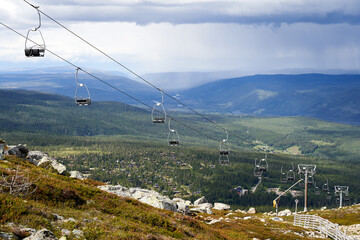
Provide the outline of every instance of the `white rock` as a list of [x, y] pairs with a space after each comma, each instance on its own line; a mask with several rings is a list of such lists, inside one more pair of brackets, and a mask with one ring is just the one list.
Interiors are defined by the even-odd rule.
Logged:
[[82, 237], [83, 235], [83, 231], [76, 229], [75, 229], [71, 232], [78, 237]]
[[284, 210], [279, 212], [278, 215], [278, 216], [282, 217], [286, 216], [290, 216], [292, 214], [291, 211], [292, 210], [286, 209]]
[[216, 219], [211, 220], [208, 224], [210, 224], [208, 225], [214, 224], [221, 221], [222, 220]]
[[71, 231], [67, 229], [62, 229], [61, 232], [62, 235], [70, 235], [71, 233]]
[[194, 202], [194, 206], [197, 206], [204, 203], [208, 203], [208, 202], [205, 197], [204, 195], [203, 197], [202, 197], [198, 199]]
[[248, 220], [252, 218], [251, 216], [248, 216], [243, 218], [244, 220]]
[[53, 233], [46, 229], [43, 229], [39, 231], [26, 238], [23, 239], [25, 240], [58, 240], [58, 239]]
[[35, 165], [39, 166], [47, 164], [50, 164], [59, 174], [63, 174], [64, 175], [67, 173], [66, 168], [63, 164], [57, 162], [57, 160], [48, 156], [49, 155], [40, 151], [30, 151], [28, 154], [28, 158], [31, 163], [32, 161]]
[[229, 205], [222, 203], [214, 203], [214, 205], [213, 209], [220, 210], [228, 210], [230, 209], [230, 205]]
[[189, 212], [189, 205], [188, 205], [184, 202], [176, 202], [177, 207], [177, 211], [185, 214]]
[[327, 209], [327, 207], [325, 206], [321, 208], [321, 211], [323, 211]]
[[116, 194], [120, 196], [132, 198], [136, 199], [143, 203], [145, 203], [157, 208], [169, 210], [176, 212], [177, 210], [177, 206], [175, 202], [171, 200], [167, 197], [162, 195], [159, 193], [152, 190], [136, 188], [132, 188], [128, 189], [119, 185], [114, 186], [110, 185], [105, 185], [103, 186], [99, 186], [100, 189], [108, 192]]
[[250, 209], [246, 212], [250, 214], [255, 214], [256, 213], [256, 209], [253, 207], [249, 208]]
[[70, 174], [70, 178], [74, 178], [82, 180], [84, 179], [84, 177], [82, 173], [78, 171], [71, 171], [69, 172]]
[[198, 212], [202, 213], [213, 214], [212, 209], [211, 211], [212, 205], [213, 204], [208, 203], [204, 203], [202, 204], [201, 204], [195, 207], [196, 208], [191, 208], [190, 211], [193, 212]]

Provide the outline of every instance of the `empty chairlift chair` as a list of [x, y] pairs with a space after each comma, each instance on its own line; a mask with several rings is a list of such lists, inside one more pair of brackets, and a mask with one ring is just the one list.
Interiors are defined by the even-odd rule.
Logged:
[[260, 172], [266, 172], [268, 169], [267, 155], [265, 152], [265, 158], [261, 159], [257, 165], [259, 169]]
[[287, 174], [284, 172], [283, 173], [283, 168], [281, 165], [281, 177], [280, 181], [283, 183], [286, 183], [288, 180]]
[[223, 139], [220, 143], [219, 160], [219, 164], [222, 165], [228, 165], [230, 163], [229, 159], [230, 147], [230, 143], [228, 141], [228, 133], [225, 129], [226, 135], [226, 139]]
[[172, 129], [171, 128], [170, 121], [171, 123], [171, 119], [170, 117], [168, 123], [169, 131], [168, 136], [167, 141], [168, 139], [168, 144], [171, 146], [179, 146], [180, 141], [179, 136], [176, 130]]
[[287, 180], [290, 181], [295, 181], [295, 177], [294, 166], [292, 162], [292, 169], [290, 169], [287, 173]]
[[314, 188], [315, 186], [314, 191], [315, 195], [320, 195], [321, 191], [319, 187], [316, 186], [316, 182], [314, 182]]
[[[39, 26], [33, 29], [28, 30], [25, 42], [25, 56], [28, 57], [44, 57], [45, 53], [46, 46], [45, 43], [43, 36], [40, 30], [39, 29], [41, 26], [41, 18], [40, 13], [38, 9], [38, 7], [36, 7], [38, 13], [39, 19]], [[30, 39], [30, 36], [35, 36], [35, 32], [39, 34], [41, 43], [37, 43]]]
[[78, 72], [79, 68], [77, 68], [76, 71], [76, 85], [77, 83], [75, 94], [74, 96], [75, 102], [78, 106], [86, 106], [91, 104], [91, 100], [90, 93], [87, 86], [85, 84], [81, 83], [78, 82]]
[[323, 184], [322, 189], [323, 192], [329, 192], [330, 188], [329, 190], [328, 180], [326, 177], [326, 183]]
[[153, 107], [151, 115], [152, 121], [154, 123], [165, 123], [166, 121], [166, 113], [165, 109], [163, 105], [164, 100], [163, 91], [161, 90], [160, 89], [162, 97], [162, 101], [160, 102], [155, 101], [154, 100], [155, 104]]

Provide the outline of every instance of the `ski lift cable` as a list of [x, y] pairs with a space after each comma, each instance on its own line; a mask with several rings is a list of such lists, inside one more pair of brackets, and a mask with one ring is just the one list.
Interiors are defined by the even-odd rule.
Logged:
[[[42, 11], [37, 8], [39, 12], [40, 12], [45, 16], [78, 38], [111, 60], [138, 78], [159, 91], [160, 91], [168, 97], [180, 104], [202, 118], [220, 128], [226, 131], [227, 131], [226, 128], [220, 125], [194, 109], [179, 100], [175, 97], [172, 96], [161, 89], [141, 76], [112, 57], [86, 40], [82, 37], [71, 30], [61, 23]], [[231, 135], [240, 139], [240, 140], [245, 141], [245, 138], [242, 137], [232, 132], [230, 132], [230, 136]], [[22, 0], [26, 3], [35, 8], [37, 7], [35, 6], [26, 0]]]
[[[152, 107], [151, 106], [136, 98], [122, 90], [105, 81], [91, 73], [79, 67], [73, 63], [50, 50], [48, 48], [47, 51], [56, 57], [67, 63], [72, 66], [76, 69], [81, 70], [81, 71], [97, 80], [108, 86], [125, 95], [150, 109], [152, 109]], [[179, 120], [174, 118], [174, 117], [169, 116], [172, 120], [200, 134], [213, 141], [218, 142], [218, 140], [199, 130], [186, 124]], [[24, 38], [26, 38], [26, 36], [25, 36], [19, 32], [5, 24], [1, 22], [0, 23], [1, 25], [15, 33]], [[30, 39], [28, 40], [32, 42], [36, 45], [37, 43]], [[241, 151], [240, 147], [237, 149]], [[157, 112], [161, 113], [160, 111]]]

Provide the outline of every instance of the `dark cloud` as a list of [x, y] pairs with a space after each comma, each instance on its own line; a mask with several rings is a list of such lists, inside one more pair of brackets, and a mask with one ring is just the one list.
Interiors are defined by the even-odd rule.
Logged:
[[298, 1], [295, 4], [293, 1], [275, 0], [272, 3], [264, 0], [252, 1], [210, 1], [197, 0], [191, 1], [187, 0], [169, 1], [156, 0], [150, 1], [123, 0], [117, 1], [113, 0], [95, 1], [68, 0], [60, 1], [53, 1], [37, 0], [43, 11], [47, 12], [51, 9], [53, 17], [55, 15], [58, 19], [72, 21], [106, 21], [133, 22], [143, 25], [154, 23], [188, 24], [209, 23], [263, 24], [274, 24], [274, 25], [298, 23], [335, 24], [340, 24], [344, 23], [349, 24], [356, 25], [360, 24], [360, 1], [356, 0], [346, 0], [342, 1], [324, 0], [312, 1], [308, 0]]

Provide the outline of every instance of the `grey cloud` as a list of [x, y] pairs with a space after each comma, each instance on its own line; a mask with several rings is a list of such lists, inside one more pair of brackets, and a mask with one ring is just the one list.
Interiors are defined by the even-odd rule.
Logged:
[[360, 24], [360, 1], [346, 0], [337, 4], [332, 1], [315, 1], [313, 9], [311, 5], [313, 1], [304, 0], [303, 3], [295, 5], [292, 1], [282, 1], [281, 6], [267, 3], [262, 5], [260, 0], [257, 5], [249, 5], [244, 1], [211, 1], [207, 2], [193, 1], [177, 2], [165, 3], [161, 1], [87, 1], [73, 0], [61, 1], [61, 6], [56, 0], [54, 4], [47, 1], [42, 0], [38, 2], [45, 4], [40, 8], [46, 13], [48, 7], [57, 19], [72, 21], [106, 21], [135, 22], [142, 25], [153, 23], [167, 22], [173, 24], [210, 23], [264, 24], [305, 23], [328, 24], [335, 24], [344, 23], [357, 25]]

